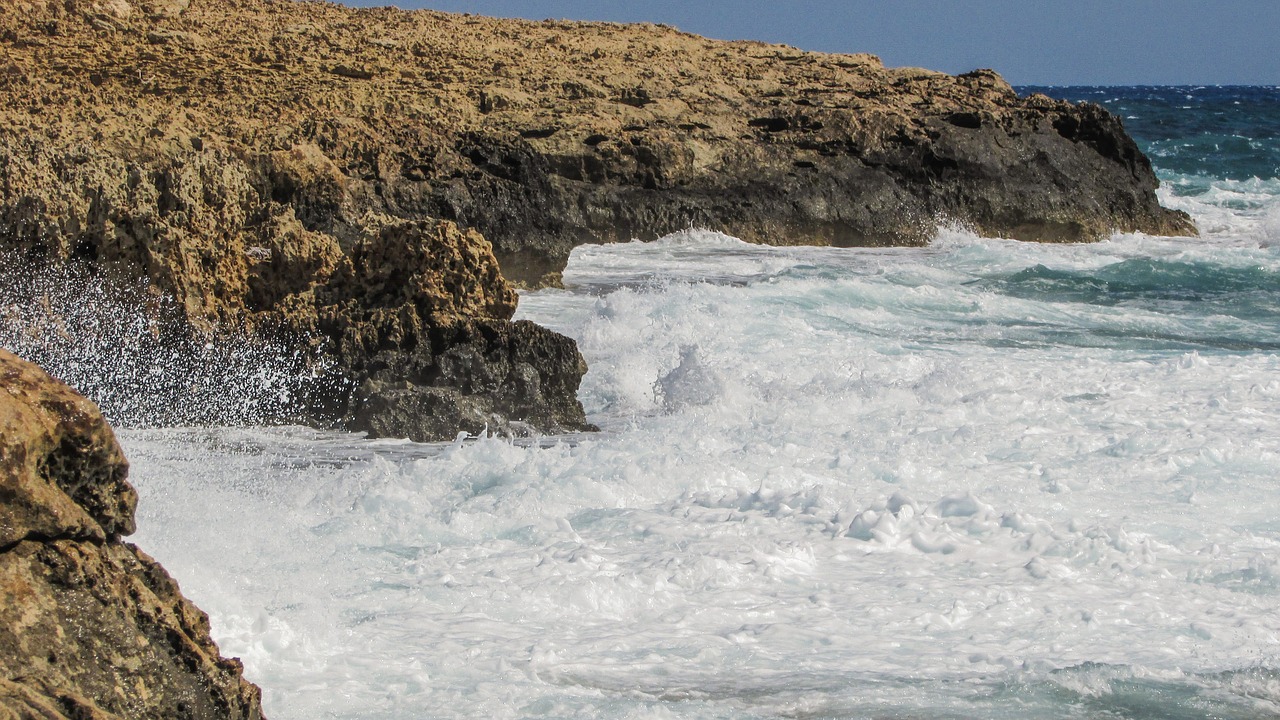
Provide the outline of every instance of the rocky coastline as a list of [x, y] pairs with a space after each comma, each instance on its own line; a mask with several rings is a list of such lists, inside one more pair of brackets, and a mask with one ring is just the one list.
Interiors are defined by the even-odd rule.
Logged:
[[128, 466], [112, 431], [94, 405], [36, 367], [0, 349], [0, 595], [0, 716], [8, 718], [75, 719], [260, 719], [260, 690], [243, 679], [240, 661], [222, 657], [210, 636], [208, 617], [181, 594], [177, 584], [160, 565], [135, 546], [120, 540], [135, 529], [136, 494], [126, 479]]
[[[159, 343], [192, 348], [233, 336], [290, 346], [322, 381], [278, 419], [430, 441], [483, 432], [534, 434], [591, 429], [575, 394], [587, 367], [571, 339], [514, 317], [518, 285], [553, 285], [576, 245], [656, 237], [695, 225], [771, 244], [923, 246], [940, 223], [960, 224], [982, 234], [1051, 242], [1092, 241], [1117, 231], [1194, 235], [1189, 217], [1159, 207], [1152, 168], [1117, 119], [1098, 107], [1018, 95], [991, 70], [951, 76], [914, 68], [886, 68], [873, 56], [822, 54], [762, 43], [712, 41], [662, 26], [524, 21], [274, 0], [0, 0], [0, 272], [10, 280], [42, 267], [73, 265], [79, 274], [146, 290], [119, 296], [140, 307]], [[28, 362], [0, 349], [0, 585], [0, 716], [24, 718], [261, 718], [259, 692], [211, 640], [207, 620], [154, 560], [121, 539], [133, 531], [135, 498], [119, 446], [97, 407]], [[80, 341], [52, 308], [40, 324], [17, 329]], [[0, 301], [0, 323], [25, 315]], [[109, 307], [93, 322], [119, 323]]]
[[1116, 231], [1193, 235], [1190, 219], [1158, 205], [1152, 168], [1117, 119], [1095, 106], [1018, 95], [991, 70], [951, 76], [914, 68], [887, 69], [873, 56], [822, 54], [762, 43], [713, 41], [661, 26], [512, 20], [279, 0], [0, 0], [0, 168], [0, 248], [25, 263], [79, 263], [108, 278], [144, 279], [174, 302], [166, 322], [189, 334], [243, 333], [294, 342], [333, 375], [327, 392], [306, 402], [303, 421], [419, 440], [451, 439], [457, 432], [547, 433], [590, 428], [575, 395], [586, 366], [571, 340], [527, 322], [513, 322], [516, 283], [552, 284], [578, 244], [652, 238], [691, 226], [721, 230], [756, 243], [842, 245], [923, 245], [941, 222], [963, 225], [983, 234], [1044, 241], [1090, 241]]

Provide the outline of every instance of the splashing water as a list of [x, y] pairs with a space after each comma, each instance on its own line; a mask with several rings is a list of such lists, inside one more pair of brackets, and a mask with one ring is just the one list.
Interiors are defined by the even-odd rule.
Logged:
[[[690, 231], [653, 243], [578, 248], [564, 275], [567, 289], [525, 294], [519, 314], [575, 337], [590, 365], [580, 395], [600, 433], [520, 444], [488, 437], [430, 446], [294, 428], [132, 430], [122, 433], [141, 498], [138, 541], [181, 579], [184, 591], [209, 612], [224, 652], [242, 657], [273, 718], [579, 717], [584, 718], [1259, 718], [1280, 716], [1280, 495], [1276, 491], [1280, 452], [1280, 250], [1273, 231], [1280, 192], [1273, 178], [1188, 163], [1164, 172], [1166, 200], [1191, 212], [1206, 232], [1202, 240], [1120, 236], [1095, 245], [1057, 246], [986, 240], [948, 229], [926, 250], [762, 249], [713, 232]], [[1120, 101], [1149, 95], [1145, 89], [1109, 89]]]
[[142, 282], [109, 280], [75, 264], [53, 266], [28, 262], [11, 255], [0, 256], [0, 346], [34, 362], [96, 402], [112, 424], [128, 427], [264, 424], [299, 415], [301, 397], [333, 382], [325, 378], [325, 365], [312, 361], [302, 349], [239, 334], [203, 335], [174, 320], [178, 315], [174, 302]]

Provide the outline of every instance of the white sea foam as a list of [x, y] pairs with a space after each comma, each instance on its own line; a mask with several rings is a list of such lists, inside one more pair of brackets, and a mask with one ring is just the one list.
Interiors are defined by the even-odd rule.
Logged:
[[1194, 217], [1202, 235], [1219, 243], [1272, 245], [1280, 240], [1280, 186], [1280, 178], [1232, 180], [1194, 176], [1175, 176], [1168, 179], [1158, 192], [1161, 203], [1168, 207], [1185, 211]]
[[947, 231], [926, 251], [762, 248], [694, 230], [658, 243], [578, 248], [565, 275], [567, 289], [526, 294], [520, 313], [575, 337], [590, 365], [581, 398], [602, 433], [524, 445], [488, 438], [429, 446], [299, 430], [130, 431], [123, 434], [141, 496], [139, 542], [164, 562], [212, 618], [225, 652], [243, 657], [272, 717], [496, 717], [709, 718], [835, 716], [1080, 717], [1189, 708], [1240, 718], [1280, 713], [1275, 667], [1280, 667], [1280, 493], [1280, 360], [1273, 351], [1231, 348], [1275, 336], [1274, 322], [1242, 312], [1195, 312], [1124, 289], [1116, 302], [1083, 302], [1010, 283], [1028, 269], [1090, 289], [1126, 261], [1262, 272], [1260, 294], [1280, 259], [1245, 218], [1241, 232], [1198, 241], [1122, 236], [1091, 246], [1024, 245]]

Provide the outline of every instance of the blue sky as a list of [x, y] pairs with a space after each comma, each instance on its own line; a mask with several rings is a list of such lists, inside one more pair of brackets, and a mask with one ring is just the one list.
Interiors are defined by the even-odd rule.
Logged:
[[513, 17], [662, 22], [690, 32], [722, 39], [755, 39], [789, 44], [809, 50], [876, 53], [890, 66], [913, 65], [955, 73], [990, 66], [1016, 84], [1280, 84], [1280, 0], [933, 0], [734, 0], [621, 2], [610, 0], [349, 0], [348, 4], [400, 6]]

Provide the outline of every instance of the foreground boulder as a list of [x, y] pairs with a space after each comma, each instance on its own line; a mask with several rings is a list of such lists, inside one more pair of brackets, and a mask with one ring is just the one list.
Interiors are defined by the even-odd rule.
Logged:
[[261, 718], [259, 689], [243, 679], [240, 661], [222, 658], [210, 636], [207, 616], [182, 596], [176, 583], [154, 559], [119, 538], [134, 531], [135, 492], [126, 481], [127, 464], [111, 430], [94, 405], [32, 365], [0, 349], [0, 597], [0, 717], [92, 719]]
[[[1151, 166], [1116, 118], [1101, 108], [1018, 94], [991, 70], [952, 76], [913, 68], [887, 69], [874, 56], [809, 53], [774, 44], [712, 41], [661, 26], [525, 21], [275, 0], [0, 0], [0, 168], [0, 245], [31, 259], [81, 260], [105, 273], [147, 278], [173, 297], [193, 327], [306, 332], [345, 377], [350, 393], [328, 409], [349, 426], [428, 439], [480, 424], [554, 431], [587, 427], [571, 396], [583, 363], [545, 331], [507, 325], [516, 300], [504, 277], [531, 284], [554, 282], [574, 245], [651, 238], [695, 225], [774, 244], [922, 245], [942, 222], [964, 225], [980, 233], [1043, 241], [1094, 241], [1114, 231], [1193, 234], [1188, 216], [1160, 207]], [[442, 365], [453, 341], [480, 343], [453, 354], [484, 359], [460, 376]], [[443, 420], [407, 419], [426, 411]]]

